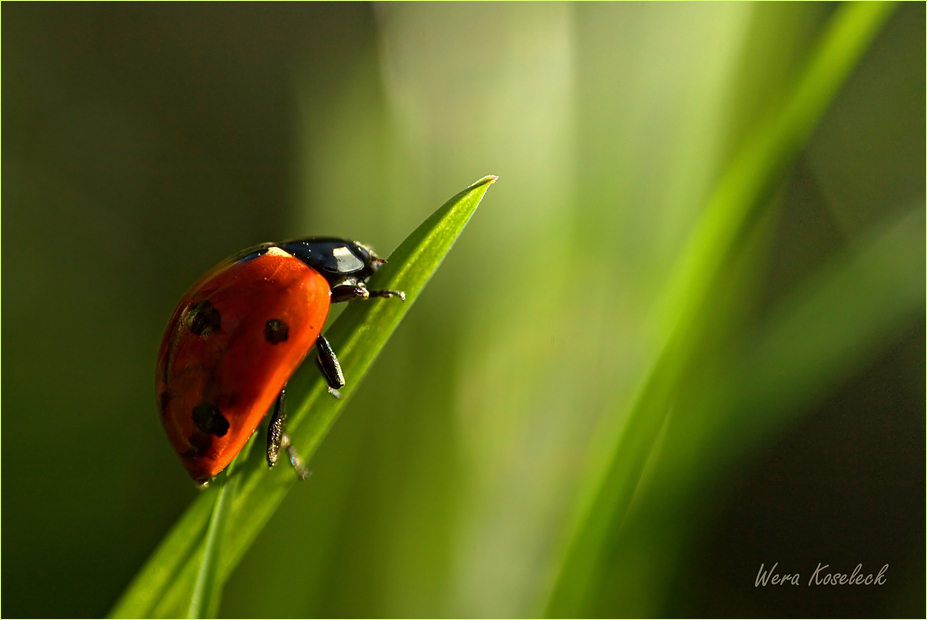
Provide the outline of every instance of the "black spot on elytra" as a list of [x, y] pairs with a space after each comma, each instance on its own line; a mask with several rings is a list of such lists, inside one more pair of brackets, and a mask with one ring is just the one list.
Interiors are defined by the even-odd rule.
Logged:
[[287, 340], [288, 336], [288, 325], [283, 321], [279, 319], [270, 319], [265, 323], [264, 334], [265, 340], [272, 344], [276, 344]]
[[167, 390], [166, 390], [160, 394], [159, 400], [160, 408], [160, 412], [162, 416], [166, 414], [169, 403], [171, 399], [171, 396]]
[[225, 435], [229, 428], [229, 422], [214, 405], [203, 403], [193, 408], [193, 420], [197, 428], [208, 435], [213, 435], [217, 437], [221, 437]]
[[196, 335], [201, 336], [207, 336], [212, 333], [221, 329], [221, 313], [213, 306], [209, 300], [202, 300], [189, 309], [187, 320], [190, 331]]

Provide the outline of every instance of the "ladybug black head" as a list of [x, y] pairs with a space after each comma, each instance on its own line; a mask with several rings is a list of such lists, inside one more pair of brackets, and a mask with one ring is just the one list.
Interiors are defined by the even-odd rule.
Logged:
[[286, 241], [276, 245], [323, 275], [332, 287], [349, 280], [364, 281], [376, 272], [386, 261], [378, 256], [367, 246], [355, 241], [337, 238], [323, 238], [316, 237]]

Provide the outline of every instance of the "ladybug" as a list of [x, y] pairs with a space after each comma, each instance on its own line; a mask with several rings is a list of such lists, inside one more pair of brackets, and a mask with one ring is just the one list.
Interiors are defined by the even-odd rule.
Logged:
[[218, 264], [197, 281], [182, 298], [165, 329], [157, 360], [156, 385], [158, 411], [171, 443], [192, 478], [203, 487], [235, 458], [273, 405], [268, 431], [267, 460], [269, 467], [275, 466], [281, 448], [287, 448], [296, 473], [303, 479], [307, 474], [284, 429], [286, 383], [314, 345], [317, 361], [332, 394], [340, 398], [338, 390], [345, 385], [340, 365], [327, 339], [321, 334], [331, 303], [378, 297], [406, 297], [401, 291], [367, 289], [366, 281], [385, 261], [360, 242], [337, 238], [307, 238], [276, 243], [266, 243], [246, 249]]

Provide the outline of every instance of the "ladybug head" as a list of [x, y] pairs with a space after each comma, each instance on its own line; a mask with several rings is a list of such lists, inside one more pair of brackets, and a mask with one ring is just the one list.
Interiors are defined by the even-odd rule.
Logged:
[[369, 273], [368, 277], [377, 271], [382, 265], [387, 263], [387, 261], [377, 256], [371, 248], [358, 242], [352, 241], [356, 255], [360, 256], [364, 262]]
[[352, 279], [361, 282], [373, 275], [386, 261], [378, 256], [367, 246], [356, 241], [337, 238], [307, 238], [280, 243], [279, 247], [286, 251], [323, 275], [333, 287], [342, 282]]

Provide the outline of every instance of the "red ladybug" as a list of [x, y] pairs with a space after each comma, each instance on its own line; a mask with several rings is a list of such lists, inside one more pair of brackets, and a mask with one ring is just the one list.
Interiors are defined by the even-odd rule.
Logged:
[[309, 238], [277, 243], [266, 243], [243, 251], [217, 265], [196, 282], [184, 296], [167, 325], [159, 351], [156, 374], [156, 388], [160, 416], [172, 445], [195, 482], [206, 484], [238, 454], [273, 404], [268, 434], [267, 461], [272, 468], [282, 447], [288, 448], [292, 463], [301, 477], [307, 475], [284, 430], [285, 384], [315, 344], [320, 368], [334, 396], [345, 384], [340, 365], [322, 331], [331, 303], [376, 297], [405, 297], [400, 291], [366, 289], [366, 281], [385, 261], [360, 242], [334, 238]]

